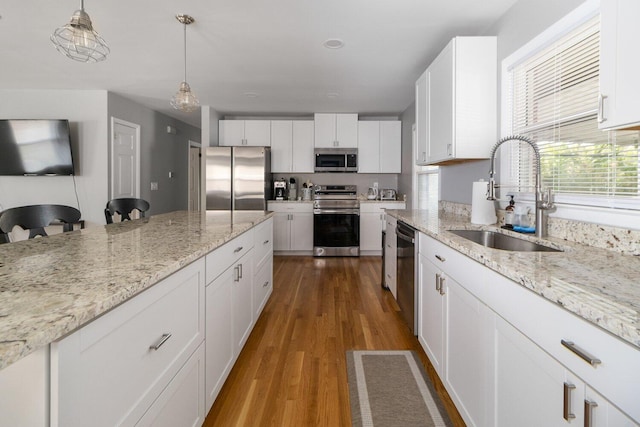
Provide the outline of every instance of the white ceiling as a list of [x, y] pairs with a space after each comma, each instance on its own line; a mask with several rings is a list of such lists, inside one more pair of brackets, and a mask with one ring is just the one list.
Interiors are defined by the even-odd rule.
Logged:
[[[308, 115], [314, 112], [357, 112], [363, 115], [398, 115], [412, 103], [415, 80], [453, 35], [482, 35], [516, 0], [192, 0], [86, 0], [84, 9], [91, 17], [95, 28], [112, 49], [105, 62], [91, 64], [77, 63], [58, 53], [48, 39], [54, 29], [65, 24], [80, 4], [80, 0], [3, 0], [0, 10], [0, 89], [105, 89], [192, 124], [200, 126], [200, 113], [184, 114], [171, 109], [168, 102], [183, 79], [183, 28], [174, 17], [178, 13], [187, 13], [197, 20], [187, 28], [188, 60], [187, 80], [203, 105], [208, 105], [223, 115]], [[328, 50], [322, 44], [329, 38], [341, 38], [346, 44], [341, 50]], [[256, 93], [257, 97], [246, 97], [247, 92]], [[328, 97], [327, 93], [338, 93], [337, 97]]]

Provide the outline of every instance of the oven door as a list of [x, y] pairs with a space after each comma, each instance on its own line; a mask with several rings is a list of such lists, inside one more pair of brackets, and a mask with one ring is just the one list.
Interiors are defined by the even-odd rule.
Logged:
[[359, 211], [350, 209], [326, 209], [328, 210], [314, 210], [314, 256], [359, 256], [359, 237], [360, 233], [359, 226]]

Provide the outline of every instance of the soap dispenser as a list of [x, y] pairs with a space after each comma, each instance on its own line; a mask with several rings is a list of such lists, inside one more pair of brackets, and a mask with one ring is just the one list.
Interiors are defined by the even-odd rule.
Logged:
[[514, 223], [515, 205], [514, 196], [512, 195], [511, 194], [509, 204], [506, 208], [505, 215], [505, 224], [504, 228], [511, 229], [513, 228]]

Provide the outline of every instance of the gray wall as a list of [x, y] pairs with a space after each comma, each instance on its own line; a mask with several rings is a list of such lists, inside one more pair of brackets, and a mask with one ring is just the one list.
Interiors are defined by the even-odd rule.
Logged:
[[[114, 93], [108, 93], [108, 118], [115, 117], [141, 126], [140, 157], [140, 179], [141, 197], [151, 204], [150, 213], [154, 214], [187, 209], [188, 201], [188, 155], [189, 141], [201, 142], [201, 133], [200, 129], [150, 109]], [[150, 191], [150, 182], [158, 182], [158, 191]], [[172, 134], [167, 132], [167, 126], [175, 127], [176, 133]], [[173, 173], [173, 178], [169, 178], [169, 172]], [[109, 142], [111, 138], [109, 125]]]
[[377, 182], [380, 189], [386, 188], [397, 189], [398, 185], [397, 174], [374, 174], [352, 173], [323, 173], [313, 174], [291, 173], [272, 173], [274, 181], [284, 177], [288, 181], [290, 177], [295, 177], [298, 190], [298, 196], [302, 196], [300, 189], [303, 183], [309, 180], [315, 185], [356, 185], [358, 193], [365, 195], [369, 187], [373, 186], [373, 182]]
[[398, 192], [407, 195], [407, 209], [413, 209], [412, 191], [413, 183], [413, 157], [412, 134], [412, 128], [415, 122], [415, 102], [412, 102], [402, 114], [400, 119], [402, 123], [402, 151], [401, 155], [402, 163], [402, 171], [398, 178]]
[[75, 176], [37, 177], [0, 176], [0, 205], [5, 209], [17, 206], [36, 204], [61, 204], [80, 208], [86, 226], [104, 224], [104, 205], [108, 195], [107, 182], [107, 156], [108, 150], [107, 127], [107, 92], [102, 90], [0, 90], [0, 117], [22, 119], [68, 119], [70, 124]]
[[[520, 0], [499, 20], [492, 27], [488, 29], [484, 35], [496, 35], [498, 39], [498, 91], [500, 91], [500, 73], [503, 60], [564, 16], [583, 3], [583, 0]], [[488, 160], [441, 167], [441, 200], [470, 204], [472, 182], [481, 178], [488, 179], [489, 161]], [[500, 92], [498, 92], [498, 113], [500, 110]], [[496, 126], [500, 129], [499, 116]], [[496, 179], [499, 183], [499, 175]]]

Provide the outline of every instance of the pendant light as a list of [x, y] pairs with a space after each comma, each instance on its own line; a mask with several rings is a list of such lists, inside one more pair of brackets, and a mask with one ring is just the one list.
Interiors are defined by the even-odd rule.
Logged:
[[84, 0], [81, 0], [81, 5], [80, 9], [75, 11], [69, 23], [55, 30], [50, 39], [58, 51], [71, 59], [81, 62], [97, 62], [105, 60], [110, 51], [106, 43], [93, 28], [91, 20], [89, 16], [84, 9]]
[[194, 18], [188, 15], [178, 14], [176, 18], [184, 27], [184, 79], [181, 83], [178, 91], [171, 100], [170, 103], [173, 108], [186, 112], [194, 112], [200, 105], [198, 100], [187, 82], [186, 72], [187, 68], [186, 37], [186, 26], [194, 22]]

